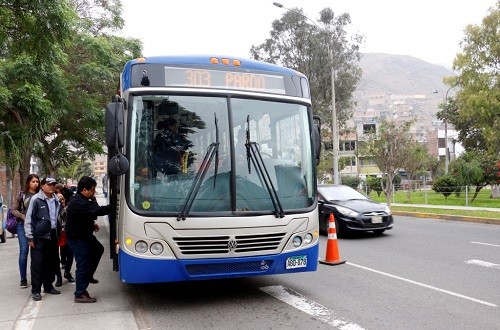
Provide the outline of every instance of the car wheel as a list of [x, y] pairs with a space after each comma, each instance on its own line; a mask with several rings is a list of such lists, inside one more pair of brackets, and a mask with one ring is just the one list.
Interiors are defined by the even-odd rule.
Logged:
[[385, 229], [381, 229], [379, 230], [374, 230], [373, 233], [378, 236], [383, 234], [385, 231]]

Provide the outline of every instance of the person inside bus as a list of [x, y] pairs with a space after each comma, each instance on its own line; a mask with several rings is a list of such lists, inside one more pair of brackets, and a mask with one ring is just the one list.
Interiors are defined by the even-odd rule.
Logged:
[[157, 129], [161, 131], [156, 136], [154, 140], [154, 155], [156, 168], [156, 172], [160, 172], [164, 175], [180, 174], [181, 170], [181, 160], [183, 155], [188, 148], [190, 144], [183, 134], [180, 134], [178, 130], [178, 124], [177, 119], [169, 117], [157, 123]]

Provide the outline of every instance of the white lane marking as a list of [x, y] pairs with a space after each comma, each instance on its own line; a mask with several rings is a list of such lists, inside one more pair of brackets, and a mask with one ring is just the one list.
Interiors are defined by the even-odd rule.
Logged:
[[32, 329], [37, 316], [40, 310], [41, 305], [43, 301], [33, 301], [30, 295], [29, 300], [23, 309], [20, 316], [14, 325], [14, 330], [28, 330]]
[[500, 245], [487, 243], [479, 242], [471, 241], [472, 244], [476, 244], [485, 245], [489, 246], [500, 247]]
[[346, 264], [366, 270], [370, 271], [386, 276], [413, 284], [444, 293], [457, 297], [475, 302], [481, 304], [492, 307], [499, 307], [495, 304], [467, 296], [450, 291], [443, 289], [438, 288], [430, 285], [415, 281], [401, 277], [377, 270], [359, 265], [348, 262]]
[[468, 264], [473, 264], [489, 268], [493, 268], [500, 269], [500, 265], [484, 261], [478, 260], [469, 260], [465, 262]]
[[363, 328], [358, 325], [342, 319], [336, 319], [334, 312], [319, 304], [311, 300], [306, 298], [297, 292], [289, 288], [282, 286], [268, 286], [259, 288], [262, 291], [284, 302], [289, 305], [302, 311], [328, 324], [343, 330], [362, 330]]

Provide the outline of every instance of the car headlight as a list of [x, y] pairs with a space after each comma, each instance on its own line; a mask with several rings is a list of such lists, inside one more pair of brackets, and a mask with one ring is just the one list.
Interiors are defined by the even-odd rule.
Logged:
[[391, 215], [391, 211], [389, 207], [390, 206], [385, 205], [385, 209], [384, 209], [387, 214], [390, 215]]
[[359, 213], [351, 209], [345, 207], [339, 206], [335, 206], [338, 212], [342, 213], [344, 215], [351, 217], [356, 217], [360, 214]]

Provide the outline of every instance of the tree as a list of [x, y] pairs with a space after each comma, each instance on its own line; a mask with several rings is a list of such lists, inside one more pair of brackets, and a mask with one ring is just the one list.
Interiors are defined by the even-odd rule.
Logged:
[[[360, 58], [359, 46], [363, 39], [361, 35], [348, 36], [347, 28], [351, 22], [349, 14], [345, 13], [335, 17], [332, 9], [326, 8], [319, 12], [320, 16], [317, 24], [307, 18], [301, 9], [295, 8], [284, 12], [282, 18], [273, 22], [270, 37], [260, 45], [252, 45], [251, 52], [253, 58], [289, 67], [307, 75], [309, 79], [313, 105], [315, 113], [321, 116], [328, 127], [332, 127], [332, 103], [331, 72], [332, 64], [335, 71], [335, 99], [338, 121], [341, 127], [351, 115], [353, 106], [353, 93], [361, 76], [361, 69], [356, 65]], [[329, 49], [333, 54], [333, 64], [330, 58]]]
[[468, 25], [465, 30], [465, 35], [461, 43], [462, 52], [456, 55], [453, 65], [453, 70], [459, 73], [455, 76], [447, 78], [445, 82], [450, 86], [454, 86], [458, 91], [454, 100], [448, 104], [448, 100], [440, 113], [441, 117], [452, 123], [459, 132], [458, 140], [463, 144], [466, 150], [485, 150], [500, 157], [500, 47], [497, 46], [500, 39], [500, 1], [497, 1], [494, 7], [490, 8], [489, 13], [483, 20], [481, 25]]
[[[110, 33], [122, 29], [121, 0], [88, 0], [12, 1], [5, 3], [0, 0], [0, 43], [5, 46], [0, 52], [0, 108], [0, 124], [8, 129], [0, 135], [1, 144], [5, 151], [5, 159], [12, 171], [19, 165], [19, 180], [24, 180], [29, 169], [31, 155], [35, 154], [42, 160], [42, 171], [56, 176], [58, 168], [81, 157], [89, 157], [102, 152], [104, 105], [115, 92], [121, 68], [127, 59], [140, 56], [141, 46], [138, 40], [118, 37]], [[22, 182], [18, 182], [14, 187], [20, 187]]]
[[404, 167], [405, 161], [409, 154], [407, 147], [413, 141], [409, 132], [412, 122], [397, 122], [384, 120], [380, 124], [377, 131], [370, 133], [368, 139], [362, 148], [365, 155], [369, 155], [375, 162], [379, 168], [385, 175], [384, 179], [382, 182], [382, 188], [386, 195], [387, 204], [390, 206], [394, 179], [398, 170]]
[[34, 151], [36, 156], [41, 159], [44, 170], [57, 177], [57, 169], [74, 161], [78, 158], [92, 158], [96, 155], [104, 152], [102, 148], [104, 137], [104, 105], [114, 95], [119, 78], [119, 73], [126, 61], [133, 57], [140, 57], [141, 45], [138, 40], [118, 37], [108, 33], [123, 28], [123, 20], [121, 16], [121, 3], [117, 0], [102, 1], [98, 0], [72, 0], [73, 7], [80, 19], [74, 37], [67, 44], [64, 50], [68, 57], [68, 61], [61, 66], [67, 83], [68, 98], [56, 123], [47, 130], [45, 138], [41, 140]]
[[42, 0], [38, 1], [18, 0], [0, 2], [0, 121], [6, 129], [0, 136], [1, 144], [5, 151], [4, 158], [0, 160], [5, 161], [9, 169], [10, 176], [9, 180], [12, 181], [16, 172], [19, 172], [19, 182], [13, 182], [14, 191], [10, 196], [16, 195], [17, 191], [28, 174], [32, 147], [43, 135], [45, 128], [53, 123], [57, 116], [57, 112], [65, 96], [63, 81], [57, 63], [63, 62], [65, 58], [61, 48], [71, 35], [74, 16], [66, 0]]
[[498, 159], [485, 151], [468, 151], [455, 160], [450, 163], [450, 172], [460, 186], [468, 186], [470, 185], [475, 186], [475, 191], [471, 201], [472, 203], [477, 196], [480, 190], [488, 185], [496, 184], [500, 179], [497, 167]]
[[428, 152], [427, 148], [426, 148], [417, 141], [412, 140], [406, 145], [407, 153], [407, 157], [405, 157], [402, 168], [406, 171], [407, 175], [410, 185], [407, 190], [407, 200], [410, 201], [412, 188], [411, 186], [412, 180], [415, 180], [418, 175], [429, 169], [431, 165], [430, 163], [431, 157]]

